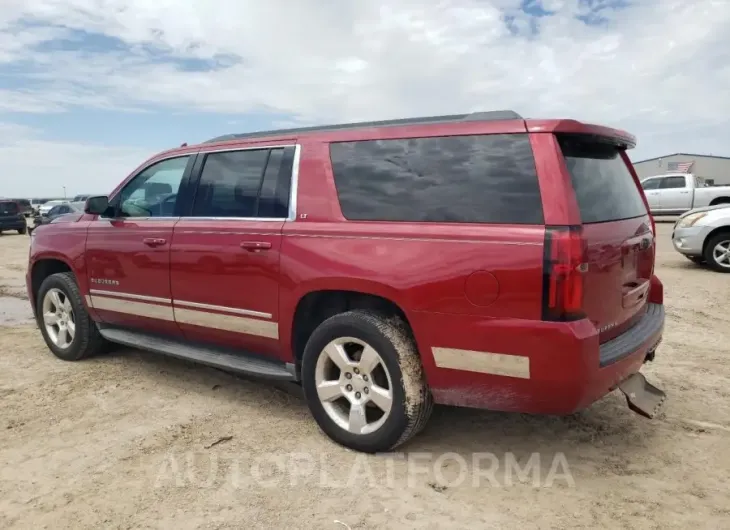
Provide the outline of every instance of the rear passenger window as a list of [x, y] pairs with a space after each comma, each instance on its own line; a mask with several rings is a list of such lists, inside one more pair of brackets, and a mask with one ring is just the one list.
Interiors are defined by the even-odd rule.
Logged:
[[526, 134], [504, 134], [499, 135], [461, 136], [331, 143], [330, 150], [335, 182], [343, 215], [350, 220], [526, 224], [542, 224], [544, 220], [538, 180], [529, 139]]
[[670, 189], [685, 188], [685, 177], [681, 176], [676, 176], [674, 177], [667, 177], [662, 179], [661, 184], [661, 189]]
[[193, 217], [285, 218], [288, 212], [288, 193], [291, 176], [291, 158], [284, 147], [274, 149], [259, 149], [212, 153], [206, 156], [193, 208]]

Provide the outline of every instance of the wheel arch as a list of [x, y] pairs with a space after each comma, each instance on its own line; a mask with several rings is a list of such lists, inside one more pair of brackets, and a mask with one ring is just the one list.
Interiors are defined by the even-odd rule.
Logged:
[[728, 234], [730, 237], [730, 225], [724, 225], [714, 229], [710, 232], [706, 236], [703, 243], [702, 254], [703, 256], [707, 256], [708, 245], [712, 239], [718, 235], [723, 234]]
[[76, 274], [72, 266], [65, 258], [54, 255], [39, 257], [32, 263], [30, 271], [30, 290], [31, 300], [34, 310], [37, 304], [37, 295], [44, 280], [48, 277], [56, 273], [69, 272]]
[[396, 316], [403, 320], [409, 332], [413, 333], [411, 322], [396, 291], [383, 285], [370, 282], [359, 282], [355, 284], [351, 280], [344, 284], [332, 282], [299, 292], [291, 308], [291, 323], [282, 330], [287, 334], [283, 338], [287, 352], [298, 367], [308, 338], [320, 323], [333, 315], [356, 309], [365, 309], [388, 315]]

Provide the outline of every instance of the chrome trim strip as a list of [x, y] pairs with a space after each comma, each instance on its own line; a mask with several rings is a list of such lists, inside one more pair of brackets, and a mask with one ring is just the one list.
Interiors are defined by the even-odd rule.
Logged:
[[98, 310], [102, 310], [161, 320], [174, 321], [173, 307], [164, 305], [156, 305], [141, 301], [139, 302], [135, 301], [110, 298], [103, 296], [91, 296], [94, 309]]
[[289, 212], [287, 220], [291, 222], [296, 220], [297, 212], [298, 183], [299, 181], [299, 170], [301, 155], [301, 145], [297, 143], [295, 147], [295, 151], [292, 166], [292, 177], [290, 189], [289, 208]]
[[202, 146], [198, 152], [200, 154], [205, 154], [225, 152], [241, 151], [245, 151], [265, 149], [271, 149], [280, 148], [293, 147], [297, 144], [291, 143], [286, 144], [279, 144], [275, 145], [269, 144], [252, 145], [229, 147], [207, 149]]
[[254, 319], [238, 316], [206, 312], [190, 309], [183, 309], [175, 307], [173, 309], [175, 321], [180, 324], [185, 324], [257, 336], [274, 339], [279, 339], [278, 327], [278, 323]]
[[105, 297], [113, 297], [157, 303], [169, 304], [173, 303], [171, 299], [165, 298], [147, 296], [129, 293], [110, 291], [104, 290], [90, 289], [90, 294], [93, 295]]
[[273, 315], [269, 313], [261, 312], [250, 310], [227, 307], [228, 306], [220, 306], [187, 301], [174, 300], [173, 304], [176, 310], [178, 306], [191, 308], [206, 309], [214, 311], [218, 311], [241, 315], [257, 317], [268, 319], [271, 319]]
[[180, 218], [181, 220], [190, 221], [236, 221], [259, 222], [283, 222], [287, 220], [287, 218], [267, 218], [245, 217], [189, 217], [185, 216]]
[[466, 350], [451, 348], [431, 347], [435, 365], [440, 368], [459, 370], [525, 379], [530, 379], [530, 358], [525, 356]]
[[181, 217], [115, 217], [111, 218], [98, 216], [95, 220], [96, 222], [103, 221], [109, 222], [114, 221], [169, 221], [173, 221], [181, 219]]
[[200, 234], [221, 235], [242, 235], [265, 236], [279, 236], [282, 234], [278, 232], [265, 231], [257, 232], [249, 231], [227, 230], [180, 230], [175, 233], [202, 235]]

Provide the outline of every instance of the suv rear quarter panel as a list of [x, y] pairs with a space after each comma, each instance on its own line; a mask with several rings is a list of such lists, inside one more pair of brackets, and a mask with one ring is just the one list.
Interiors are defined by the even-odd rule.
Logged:
[[[524, 345], [514, 342], [515, 330], [522, 325], [526, 328], [541, 317], [542, 270], [544, 226], [351, 221], [346, 220], [341, 211], [330, 163], [328, 141], [301, 141], [302, 151], [299, 171], [297, 220], [284, 225], [282, 246], [280, 307], [282, 315], [294, 315], [298, 301], [309, 292], [324, 290], [346, 290], [368, 293], [391, 300], [403, 310], [411, 325], [420, 351], [429, 385], [439, 387], [448, 382], [449, 372], [463, 378], [465, 373], [441, 369], [435, 365], [432, 348], [437, 347], [525, 354]], [[283, 351], [292, 351], [292, 326], [284, 324], [280, 330]], [[478, 333], [463, 333], [465, 323]]]

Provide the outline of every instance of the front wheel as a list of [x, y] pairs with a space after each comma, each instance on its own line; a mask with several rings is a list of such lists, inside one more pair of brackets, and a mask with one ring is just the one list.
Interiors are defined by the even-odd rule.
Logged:
[[704, 257], [709, 267], [718, 272], [730, 273], [730, 232], [726, 232], [715, 235], [706, 243]]
[[18, 229], [18, 234], [23, 235], [25, 235], [27, 231], [27, 226], [20, 229]]
[[47, 345], [57, 358], [69, 361], [77, 361], [100, 352], [107, 343], [100, 334], [95, 323], [87, 312], [73, 274], [67, 272], [54, 274], [46, 278], [39, 289], [36, 306], [36, 317], [44, 339]]
[[396, 318], [385, 318], [369, 311], [356, 310], [333, 316], [321, 324], [313, 333], [306, 345], [302, 365], [302, 384], [309, 407], [320, 428], [334, 441], [349, 448], [368, 453], [388, 451], [407, 441], [424, 427], [432, 411], [432, 398], [426, 383], [415, 343], [401, 320]]

